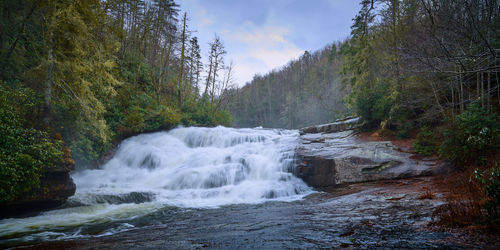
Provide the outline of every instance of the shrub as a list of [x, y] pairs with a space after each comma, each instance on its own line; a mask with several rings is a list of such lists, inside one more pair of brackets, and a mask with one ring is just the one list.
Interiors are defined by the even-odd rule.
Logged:
[[362, 117], [363, 121], [362, 126], [365, 129], [370, 129], [379, 126], [381, 121], [387, 120], [390, 111], [393, 104], [391, 97], [387, 95], [386, 91], [387, 89], [387, 84], [381, 80], [377, 80], [374, 85], [372, 89], [366, 89], [354, 91], [350, 94], [349, 102], [351, 102], [358, 114]]
[[412, 128], [411, 123], [407, 122], [409, 123], [405, 123], [402, 125], [398, 126], [396, 136], [399, 139], [405, 139], [410, 138], [410, 131]]
[[479, 223], [483, 217], [483, 214], [480, 203], [485, 197], [484, 192], [482, 191], [480, 183], [470, 178], [473, 174], [472, 169], [466, 169], [463, 171], [456, 171], [445, 178], [436, 178], [434, 184], [433, 189], [437, 188], [442, 195], [446, 203], [438, 207], [433, 214], [438, 219], [436, 222], [441, 225], [455, 227], [464, 227]]
[[449, 159], [462, 166], [472, 164], [483, 165], [488, 157], [496, 152], [500, 149], [500, 122], [497, 114], [488, 111], [480, 107], [478, 103], [472, 103], [464, 113], [456, 116], [454, 121], [450, 128], [444, 131], [444, 140], [440, 148], [440, 155], [445, 158]]
[[428, 127], [424, 126], [417, 135], [416, 139], [413, 143], [413, 147], [415, 152], [419, 154], [426, 155], [426, 156], [433, 155], [436, 151], [436, 146], [434, 141], [434, 137], [432, 132]]
[[30, 127], [30, 123], [25, 117], [29, 116], [28, 111], [35, 105], [34, 100], [37, 100], [34, 92], [26, 89], [13, 90], [0, 87], [0, 198], [0, 203], [8, 202], [19, 198], [27, 194], [33, 189], [39, 187], [40, 183], [40, 178], [46, 168], [64, 164], [64, 157], [62, 149], [62, 141], [50, 139], [47, 133]]
[[126, 127], [130, 128], [132, 132], [142, 132], [144, 127], [144, 112], [138, 106], [134, 106], [131, 112], [126, 115], [125, 118], [126, 123]]
[[499, 217], [498, 211], [498, 207], [500, 204], [500, 168], [496, 166], [487, 171], [483, 172], [476, 169], [474, 172], [474, 176], [476, 180], [480, 182], [483, 186], [484, 194], [488, 197], [485, 201], [480, 204], [488, 213], [489, 217], [494, 219]]

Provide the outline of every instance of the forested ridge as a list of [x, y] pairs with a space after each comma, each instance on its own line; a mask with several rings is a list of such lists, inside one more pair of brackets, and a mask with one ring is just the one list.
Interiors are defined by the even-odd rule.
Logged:
[[344, 104], [343, 99], [347, 92], [342, 86], [340, 72], [342, 55], [347, 47], [347, 43], [338, 42], [327, 46], [321, 50], [311, 53], [307, 51], [299, 58], [291, 61], [282, 67], [262, 76], [256, 75], [253, 80], [240, 89], [233, 89], [228, 93], [229, 99], [228, 108], [233, 117], [235, 126], [244, 127], [254, 127], [258, 126], [282, 128], [298, 128], [310, 125], [330, 122], [342, 117], [348, 112]]
[[[181, 13], [178, 4], [171, 0], [119, 0], [101, 1], [33, 0], [15, 1], [0, 1], [0, 134], [0, 202], [12, 200], [23, 195], [39, 185], [39, 179], [45, 168], [55, 165], [74, 164], [73, 159], [81, 166], [91, 164], [120, 140], [138, 133], [171, 128], [180, 124], [206, 126], [229, 125], [230, 117], [218, 99], [224, 91], [231, 71], [223, 62], [226, 52], [221, 38], [215, 35], [209, 51], [202, 52], [195, 33], [189, 29], [189, 13]], [[206, 61], [201, 55], [207, 55]]]

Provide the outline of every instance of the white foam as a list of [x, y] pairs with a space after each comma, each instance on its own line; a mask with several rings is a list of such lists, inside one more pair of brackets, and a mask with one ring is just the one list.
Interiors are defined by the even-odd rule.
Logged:
[[239, 203], [257, 203], [272, 199], [277, 200], [281, 199], [288, 200], [298, 199], [311, 190], [300, 180], [287, 171], [293, 163], [293, 156], [298, 136], [297, 131], [254, 129], [238, 129], [221, 127], [207, 128], [191, 127], [187, 128], [178, 128], [171, 131], [140, 135], [129, 139], [122, 143], [114, 158], [99, 170], [88, 170], [73, 176], [78, 188], [76, 198], [91, 194], [115, 194], [134, 192], [150, 192], [155, 194], [156, 201], [170, 205], [188, 207], [208, 207]]
[[[260, 128], [248, 129], [238, 129], [221, 127], [207, 128], [190, 127], [174, 129], [170, 131], [139, 135], [125, 140], [120, 146], [115, 156], [99, 170], [86, 170], [72, 175], [77, 187], [76, 195], [70, 198], [69, 203], [79, 205], [75, 207], [51, 211], [32, 218], [10, 219], [0, 221], [0, 238], [22, 232], [31, 234], [24, 238], [34, 237], [60, 238], [81, 236], [79, 232], [68, 235], [61, 232], [61, 228], [73, 228], [83, 225], [113, 221], [126, 221], [136, 217], [146, 215], [166, 206], [197, 208], [209, 208], [232, 204], [247, 203], [259, 203], [272, 200], [287, 201], [297, 200], [313, 191], [289, 172], [293, 165], [294, 152], [298, 139], [298, 132], [287, 130], [269, 130]], [[133, 225], [123, 224], [122, 228], [110, 228], [102, 233], [106, 235], [133, 227]]]

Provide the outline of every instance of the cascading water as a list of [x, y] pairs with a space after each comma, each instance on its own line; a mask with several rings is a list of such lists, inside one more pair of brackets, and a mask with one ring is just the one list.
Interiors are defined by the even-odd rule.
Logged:
[[294, 152], [298, 138], [298, 132], [289, 130], [249, 129], [238, 129], [221, 127], [211, 128], [200, 128], [190, 127], [174, 129], [170, 131], [139, 135], [126, 140], [120, 146], [114, 157], [100, 169], [82, 171], [73, 175], [77, 188], [75, 196], [71, 197], [64, 208], [43, 213], [35, 217], [0, 220], [0, 241], [33, 241], [79, 237], [93, 235], [107, 235], [134, 227], [147, 224], [143, 218], [152, 217], [159, 219], [167, 213], [181, 209], [213, 208], [225, 205], [247, 203], [259, 203], [267, 201], [291, 201], [300, 199], [313, 191], [292, 174]]

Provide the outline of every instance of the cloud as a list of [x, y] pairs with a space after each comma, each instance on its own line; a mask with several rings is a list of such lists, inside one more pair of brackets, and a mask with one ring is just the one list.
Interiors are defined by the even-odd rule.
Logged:
[[240, 29], [234, 32], [223, 34], [229, 43], [237, 43], [244, 47], [237, 52], [230, 55], [236, 63], [235, 75], [239, 85], [251, 80], [255, 74], [265, 74], [270, 70], [282, 66], [292, 59], [301, 55], [303, 51], [295, 46], [287, 37], [289, 31], [287, 28], [278, 26], [256, 26], [250, 22], [246, 22]]
[[197, 26], [201, 29], [203, 29], [210, 25], [214, 24], [214, 20], [213, 19], [208, 17], [205, 9], [200, 9], [199, 13], [198, 14], [200, 20]]
[[289, 33], [288, 29], [281, 27], [271, 27], [267, 26], [261, 27], [257, 27], [250, 22], [246, 22], [242, 29], [233, 35], [234, 38], [239, 41], [246, 44], [254, 43], [260, 44], [275, 45], [288, 42], [283, 37]]
[[344, 39], [349, 35], [352, 19], [359, 9], [359, 0], [315, 0], [313, 5], [310, 1], [296, 0], [259, 0], [245, 1], [223, 0], [180, 0], [181, 7], [192, 17], [192, 28], [199, 40], [205, 62], [209, 51], [208, 43], [212, 41], [216, 32], [223, 41], [227, 50], [226, 63], [234, 61], [235, 67], [234, 78], [236, 83], [240, 86], [251, 80], [255, 74], [264, 74], [287, 63], [302, 54], [304, 50], [314, 51], [336, 40]]

